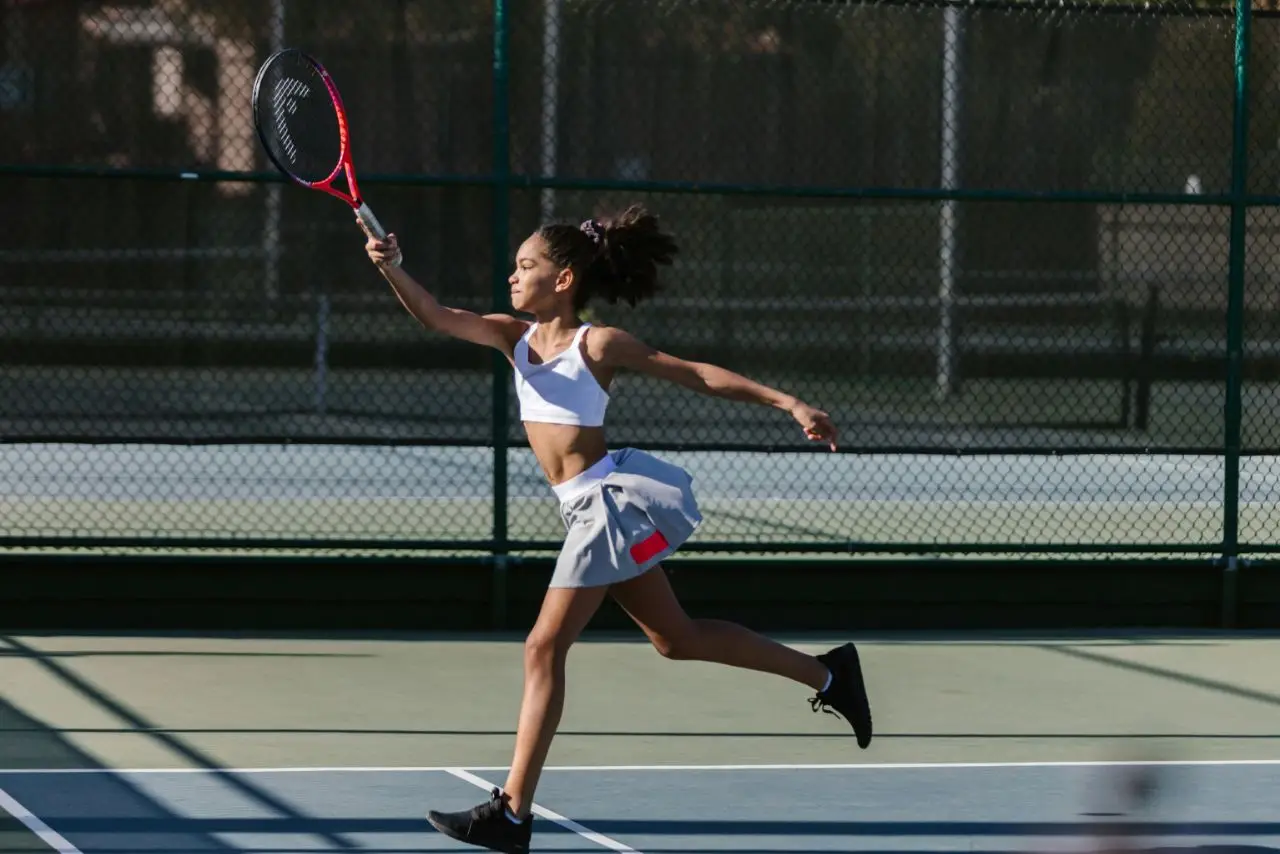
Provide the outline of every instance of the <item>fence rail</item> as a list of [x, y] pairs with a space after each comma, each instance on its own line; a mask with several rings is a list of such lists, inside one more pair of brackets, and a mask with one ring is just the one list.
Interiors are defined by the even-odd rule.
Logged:
[[689, 553], [1193, 555], [1225, 563], [1275, 550], [1280, 524], [1274, 486], [1280, 474], [1280, 129], [1280, 18], [1269, 9], [1211, 3], [642, 0], [369, 0], [356, 20], [335, 0], [130, 2], [0, 4], [0, 190], [22, 217], [0, 240], [0, 547], [445, 553], [497, 556], [554, 551], [561, 532], [554, 505], [523, 440], [503, 359], [417, 329], [363, 258], [360, 233], [336, 202], [282, 183], [254, 140], [247, 99], [257, 65], [281, 45], [307, 47], [332, 69], [348, 105], [362, 189], [406, 246], [407, 265], [448, 304], [508, 311], [506, 280], [514, 247], [537, 224], [639, 199], [657, 211], [682, 242], [668, 290], [638, 311], [597, 305], [592, 318], [625, 326], [656, 346], [739, 370], [827, 408], [844, 430], [844, 450], [831, 456], [806, 445], [786, 417], [624, 376], [614, 397], [611, 442], [660, 449], [692, 470], [708, 520]]

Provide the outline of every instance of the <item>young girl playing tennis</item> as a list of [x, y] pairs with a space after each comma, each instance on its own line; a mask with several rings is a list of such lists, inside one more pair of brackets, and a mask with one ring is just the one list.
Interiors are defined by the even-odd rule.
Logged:
[[589, 220], [581, 225], [543, 225], [520, 245], [510, 279], [512, 308], [533, 318], [532, 322], [504, 314], [478, 314], [443, 306], [401, 268], [401, 252], [394, 234], [382, 241], [370, 235], [365, 250], [407, 310], [429, 329], [498, 350], [512, 363], [521, 416], [531, 447], [558, 500], [567, 535], [539, 615], [525, 643], [523, 696], [512, 763], [503, 788], [494, 790], [489, 801], [465, 812], [427, 814], [431, 825], [454, 839], [506, 853], [529, 851], [534, 792], [563, 710], [566, 654], [608, 594], [634, 619], [661, 655], [673, 659], [709, 661], [778, 675], [813, 688], [812, 710], [836, 711], [851, 723], [859, 746], [866, 749], [872, 738], [871, 713], [856, 648], [851, 643], [812, 657], [728, 622], [688, 617], [678, 602], [660, 565], [689, 538], [702, 520], [687, 471], [633, 448], [609, 451], [602, 426], [615, 373], [626, 369], [665, 379], [704, 394], [775, 407], [793, 416], [809, 439], [824, 441], [835, 451], [837, 432], [827, 414], [792, 396], [713, 365], [686, 361], [653, 349], [623, 330], [581, 322], [579, 314], [592, 298], [635, 304], [658, 291], [657, 265], [669, 265], [678, 248], [653, 215], [635, 205], [610, 218]]

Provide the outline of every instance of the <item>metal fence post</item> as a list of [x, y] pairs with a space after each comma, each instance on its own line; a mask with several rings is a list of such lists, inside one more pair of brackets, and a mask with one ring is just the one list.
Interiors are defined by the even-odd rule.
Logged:
[[1241, 409], [1245, 244], [1248, 211], [1245, 198], [1247, 187], [1248, 71], [1251, 12], [1249, 3], [1237, 0], [1235, 8], [1233, 138], [1229, 272], [1228, 290], [1224, 458], [1224, 523], [1222, 548], [1224, 561], [1222, 619], [1223, 627], [1231, 627], [1235, 622], [1237, 568], [1239, 544], [1239, 470], [1241, 446]]
[[[508, 46], [507, 3], [503, 0], [494, 0], [493, 88], [492, 205], [492, 306], [494, 311], [503, 311], [507, 307], [509, 295], [506, 275], [509, 235], [509, 194], [511, 190], [509, 153]], [[506, 359], [500, 352], [494, 350], [492, 360], [493, 506], [493, 575], [491, 613], [493, 628], [504, 629], [506, 621], [506, 585], [508, 530], [507, 504], [508, 492], [507, 448], [508, 444], [508, 392]]]

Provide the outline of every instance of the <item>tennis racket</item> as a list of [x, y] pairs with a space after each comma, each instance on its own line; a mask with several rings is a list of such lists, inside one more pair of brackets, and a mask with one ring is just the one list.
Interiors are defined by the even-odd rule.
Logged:
[[[257, 133], [268, 156], [280, 171], [301, 186], [325, 192], [348, 203], [365, 229], [379, 239], [386, 239], [387, 233], [361, 197], [352, 160], [347, 115], [337, 88], [328, 72], [317, 60], [298, 49], [289, 48], [277, 52], [268, 58], [258, 72], [252, 92], [252, 110]], [[334, 182], [341, 175], [345, 177], [347, 192], [335, 187]]]

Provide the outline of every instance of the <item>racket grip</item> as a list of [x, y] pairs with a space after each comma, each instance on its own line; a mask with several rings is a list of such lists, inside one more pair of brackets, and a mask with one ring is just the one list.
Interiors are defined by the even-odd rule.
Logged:
[[[369, 207], [362, 201], [356, 210], [357, 217], [366, 231], [380, 240], [384, 240], [389, 236]], [[398, 257], [393, 266], [399, 267], [401, 262]]]
[[378, 239], [385, 240], [388, 236], [386, 231], [382, 226], [366, 203], [361, 202], [356, 211], [357, 216], [366, 229]]

